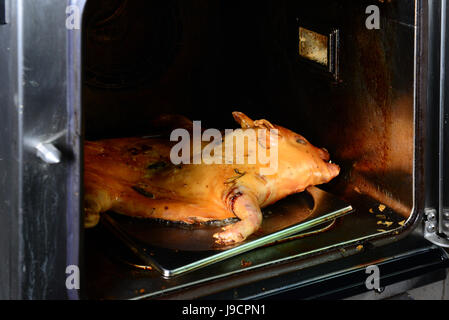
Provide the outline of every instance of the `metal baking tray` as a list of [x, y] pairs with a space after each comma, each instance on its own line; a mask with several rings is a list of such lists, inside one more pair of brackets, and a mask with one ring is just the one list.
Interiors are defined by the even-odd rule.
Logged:
[[212, 236], [216, 232], [223, 226], [214, 224], [189, 226], [170, 223], [163, 223], [148, 219], [131, 218], [113, 213], [105, 213], [102, 217], [101, 221], [103, 225], [124, 243], [138, 261], [133, 261], [129, 259], [125, 262], [141, 269], [154, 269], [160, 272], [163, 277], [168, 278], [184, 274], [254, 249], [304, 237], [324, 231], [330, 228], [336, 219], [353, 211], [352, 206], [335, 196], [316, 187], [311, 187], [304, 192], [290, 196], [263, 210], [264, 218], [260, 230], [241, 243], [224, 247], [216, 244]]

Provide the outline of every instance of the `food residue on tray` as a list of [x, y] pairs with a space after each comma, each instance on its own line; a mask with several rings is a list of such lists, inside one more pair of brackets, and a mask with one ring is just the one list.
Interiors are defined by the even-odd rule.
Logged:
[[389, 227], [394, 223], [391, 221], [377, 221], [377, 224], [380, 225], [386, 225], [384, 226]]
[[[381, 225], [387, 227], [385, 228], [389, 228], [391, 227], [395, 224], [397, 223], [400, 227], [404, 225], [406, 220], [398, 221], [396, 220], [399, 220], [393, 217], [390, 217], [386, 214], [382, 214], [387, 208], [387, 206], [383, 204], [380, 204], [376, 207], [370, 208], [367, 210], [371, 213], [375, 214], [376, 218], [378, 219], [377, 224], [377, 225]], [[381, 229], [377, 229], [378, 232], [386, 232], [389, 230]]]
[[252, 262], [251, 261], [247, 261], [243, 259], [241, 261], [241, 266], [244, 267], [248, 267], [252, 265]]

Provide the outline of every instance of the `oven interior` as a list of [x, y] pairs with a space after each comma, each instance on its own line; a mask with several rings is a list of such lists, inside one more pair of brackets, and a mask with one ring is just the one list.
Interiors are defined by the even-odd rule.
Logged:
[[[164, 1], [110, 0], [88, 2], [83, 14], [83, 88], [82, 97], [85, 140], [145, 135], [151, 131], [149, 121], [162, 113], [181, 114], [210, 128], [238, 128], [230, 112], [241, 111], [254, 119], [267, 119], [301, 134], [315, 145], [327, 148], [334, 162], [340, 165], [341, 173], [337, 178], [320, 188], [346, 200], [355, 208], [355, 212], [338, 220], [332, 229], [316, 236], [275, 246], [280, 257], [292, 256], [300, 263], [306, 255], [351, 245], [367, 245], [371, 239], [386, 238], [390, 241], [397, 239], [413, 219], [414, 193], [414, 144], [415, 6], [414, 1], [375, 1], [380, 10], [380, 29], [367, 29], [367, 20], [371, 13], [365, 11], [371, 3], [367, 1], [248, 1], [170, 0]], [[238, 257], [174, 279], [163, 279], [154, 271], [137, 270], [120, 262], [111, 252], [121, 244], [100, 227], [84, 230], [85, 263], [87, 267], [87, 296], [91, 298], [130, 298], [145, 294], [155, 296], [177, 288], [188, 287], [190, 283], [241, 271]], [[300, 30], [308, 30], [327, 37], [327, 63], [333, 62], [332, 69], [300, 54], [301, 38]], [[266, 247], [245, 254], [244, 258], [251, 261], [253, 269], [265, 263]]]

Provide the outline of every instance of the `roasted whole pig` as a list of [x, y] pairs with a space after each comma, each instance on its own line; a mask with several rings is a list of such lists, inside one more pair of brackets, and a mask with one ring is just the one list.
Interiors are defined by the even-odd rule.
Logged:
[[[301, 192], [310, 186], [326, 183], [338, 175], [340, 170], [339, 166], [329, 162], [329, 153], [324, 149], [315, 147], [302, 136], [287, 129], [270, 123], [266, 120], [252, 120], [241, 112], [234, 112], [233, 116], [242, 128], [234, 131], [227, 131], [223, 138], [213, 144], [213, 151], [207, 154], [217, 160], [219, 156], [224, 162], [210, 163], [204, 153], [201, 163], [179, 163], [173, 160], [172, 148], [178, 143], [168, 138], [156, 137], [121, 138], [96, 141], [86, 141], [84, 149], [85, 160], [84, 177], [85, 197], [84, 206], [86, 227], [93, 227], [98, 223], [101, 213], [109, 210], [129, 216], [135, 217], [159, 219], [190, 224], [214, 221], [233, 221], [213, 236], [217, 243], [226, 245], [243, 241], [260, 227], [262, 220], [261, 209], [291, 194]], [[183, 128], [188, 132], [192, 132], [192, 122], [179, 116], [165, 116], [160, 122], [168, 128]], [[231, 145], [235, 155], [230, 158], [228, 153], [224, 152], [228, 141], [235, 141], [242, 136], [247, 137], [243, 150], [243, 161], [234, 161], [237, 156], [236, 145]], [[252, 157], [257, 151], [276, 156], [269, 159], [276, 161], [276, 165]], [[211, 150], [211, 145], [202, 141], [199, 151], [204, 151], [208, 145]], [[255, 135], [246, 135], [251, 129]], [[194, 150], [193, 141], [188, 143]], [[195, 156], [195, 151], [190, 156], [190, 160]], [[251, 136], [256, 143], [251, 144]]]

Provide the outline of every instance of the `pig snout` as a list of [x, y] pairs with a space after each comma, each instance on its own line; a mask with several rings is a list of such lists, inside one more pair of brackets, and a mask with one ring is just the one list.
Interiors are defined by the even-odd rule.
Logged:
[[330, 176], [329, 179], [330, 180], [339, 175], [340, 171], [340, 167], [337, 165], [333, 163], [326, 163], [327, 168]]
[[329, 152], [324, 148], [316, 148], [319, 156], [325, 164], [325, 165], [327, 169], [327, 174], [324, 175], [325, 179], [325, 182], [327, 182], [339, 175], [340, 171], [340, 167], [336, 164], [329, 162], [330, 158]]

